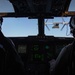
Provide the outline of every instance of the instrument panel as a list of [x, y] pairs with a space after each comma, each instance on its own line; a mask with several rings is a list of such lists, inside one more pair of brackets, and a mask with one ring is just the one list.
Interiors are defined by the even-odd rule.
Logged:
[[21, 54], [28, 55], [28, 59], [31, 61], [32, 60], [33, 61], [37, 60], [36, 59], [41, 61], [45, 59], [49, 60], [47, 59], [51, 60], [51, 59], [56, 57], [56, 55], [58, 55], [62, 48], [66, 45], [72, 42], [73, 40], [73, 38], [68, 38], [60, 37], [62, 38], [50, 36], [40, 37], [35, 36], [31, 36], [29, 37], [13, 37], [12, 39], [10, 36], [10, 40], [11, 38], [13, 42], [14, 42], [16, 49], [20, 55]]
[[32, 36], [30, 37], [20, 37], [16, 38], [18, 37], [11, 38], [13, 41], [15, 45], [17, 51], [20, 55], [25, 65], [25, 68], [28, 75], [30, 74], [33, 75], [39, 74], [37, 75], [41, 74], [40, 75], [42, 74], [45, 75], [49, 73], [50, 73], [50, 62], [52, 59], [56, 59], [62, 48], [73, 41], [73, 38], [62, 38], [50, 36], [44, 37], [40, 37]]
[[40, 42], [42, 41], [37, 42], [39, 41], [34, 42], [33, 43], [31, 42], [28, 46], [28, 54], [27, 52], [28, 56], [28, 60], [36, 62], [48, 62], [49, 59], [50, 61], [51, 57], [52, 59], [55, 53], [54, 52], [55, 49], [53, 48], [55, 48], [53, 43], [51, 43], [51, 45], [45, 41]]

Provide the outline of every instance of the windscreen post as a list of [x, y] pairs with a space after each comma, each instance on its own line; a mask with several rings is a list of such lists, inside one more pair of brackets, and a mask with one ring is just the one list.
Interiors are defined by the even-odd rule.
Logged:
[[38, 36], [45, 36], [44, 31], [44, 18], [38, 18]]

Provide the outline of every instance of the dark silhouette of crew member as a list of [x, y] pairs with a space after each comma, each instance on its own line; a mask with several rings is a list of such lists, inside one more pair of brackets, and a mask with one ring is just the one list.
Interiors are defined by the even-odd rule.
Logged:
[[0, 69], [1, 67], [0, 72], [2, 75], [4, 74], [11, 75], [17, 74], [15, 75], [25, 75], [25, 71], [23, 62], [22, 62], [21, 58], [17, 52], [15, 48], [15, 46], [13, 42], [8, 38], [4, 36], [1, 30], [2, 28], [1, 29], [2, 25], [3, 19], [4, 18], [0, 17], [0, 67], [1, 65]]
[[64, 47], [59, 54], [53, 66], [53, 68], [51, 74], [54, 75], [75, 75], [75, 16], [72, 16], [70, 19], [70, 24], [69, 22], [70, 30], [70, 31], [74, 38], [72, 42], [72, 43], [69, 44]]

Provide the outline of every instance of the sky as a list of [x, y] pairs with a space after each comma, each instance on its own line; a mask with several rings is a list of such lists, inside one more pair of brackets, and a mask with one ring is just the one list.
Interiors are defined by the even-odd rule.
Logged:
[[[29, 36], [38, 35], [38, 24], [37, 19], [33, 19], [23, 18], [3, 18], [4, 22], [3, 20], [2, 31], [3, 32], [5, 36], [10, 37], [24, 37], [25, 35], [25, 37]], [[47, 27], [48, 26], [50, 30], [48, 30], [46, 26], [44, 26], [45, 32], [44, 30], [45, 35], [49, 36], [62, 37], [70, 37], [72, 36], [68, 34], [70, 34], [70, 30], [69, 25], [65, 25], [65, 26], [62, 31], [61, 29], [63, 26], [63, 24], [61, 24], [60, 23], [59, 28], [51, 28], [55, 25], [49, 25], [48, 23]], [[61, 22], [62, 22], [62, 18], [60, 17], [52, 19], [48, 19], [47, 23]], [[64, 17], [64, 20], [67, 22], [69, 22], [70, 17], [69, 19], [69, 17]]]
[[[27, 17], [23, 18], [25, 17], [21, 18], [15, 18], [9, 17], [11, 18], [3, 18], [3, 22], [2, 29], [3, 34], [8, 37], [22, 37], [33, 36], [36, 35], [34, 36], [38, 35], [38, 26], [37, 19], [28, 19]], [[55, 25], [52, 25], [48, 24], [47, 26], [48, 26], [50, 30], [49, 31], [45, 25], [44, 30], [45, 28], [45, 35], [49, 36], [62, 37], [72, 37], [72, 35], [70, 35], [70, 30], [69, 25], [65, 25], [65, 26], [62, 31], [61, 29], [63, 26], [63, 24], [59, 24], [59, 28], [51, 28]], [[13, 5], [7, 1], [9, 0], [0, 0], [0, 7], [1, 7], [2, 4], [3, 6], [3, 12], [8, 12], [6, 11], [13, 12], [14, 12], [14, 9], [13, 8], [7, 9], [9, 8], [4, 5], [5, 3], [6, 5], [6, 2], [8, 7], [8, 2], [10, 5], [10, 7]], [[57, 17], [59, 18], [49, 19], [48, 19], [47, 23], [62, 22], [63, 22], [62, 18], [62, 17]], [[65, 22], [69, 22], [70, 17], [63, 17], [63, 18], [65, 21]], [[1, 13], [2, 9], [2, 8], [0, 8], [0, 11]], [[68, 9], [71, 10], [72, 7], [73, 7], [73, 5], [72, 6], [71, 8]], [[75, 10], [75, 9], [72, 9], [73, 10], [71, 11]], [[72, 0], [74, 1], [75, 1], [75, 0]]]

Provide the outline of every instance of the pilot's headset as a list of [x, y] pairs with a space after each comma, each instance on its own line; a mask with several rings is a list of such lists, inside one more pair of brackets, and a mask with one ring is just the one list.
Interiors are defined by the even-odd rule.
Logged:
[[69, 22], [70, 28], [70, 33], [72, 33], [75, 38], [75, 16], [72, 16], [70, 20], [70, 24]]

